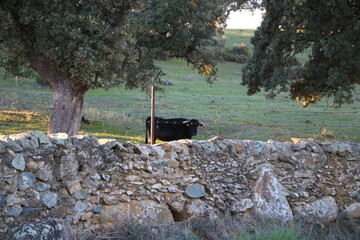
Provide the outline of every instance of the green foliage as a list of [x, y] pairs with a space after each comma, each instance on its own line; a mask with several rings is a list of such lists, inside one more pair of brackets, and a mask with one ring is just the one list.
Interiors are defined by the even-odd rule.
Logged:
[[[216, 71], [214, 63], [200, 52], [205, 40], [213, 37], [216, 32], [220, 32], [225, 23], [227, 7], [231, 1], [227, 0], [174, 1], [170, 0], [124, 1], [104, 0], [93, 0], [89, 2], [72, 0], [68, 1], [21, 1], [5, 0], [1, 2], [0, 15], [0, 65], [17, 75], [21, 73], [20, 68], [24, 65], [32, 66], [35, 56], [41, 55], [65, 77], [71, 77], [75, 87], [88, 89], [93, 88], [109, 88], [126, 84], [128, 88], [139, 87], [145, 89], [153, 82], [159, 82], [160, 70], [154, 63], [154, 59], [165, 56], [183, 58], [197, 70], [205, 76], [209, 82], [214, 81]], [[50, 78], [40, 73], [45, 80]]]
[[[331, 97], [335, 105], [340, 106], [344, 103], [351, 103], [353, 99], [354, 85], [360, 82], [360, 2], [355, 0], [339, 1], [335, 0], [307, 1], [292, 0], [288, 1], [263, 1], [266, 12], [263, 22], [252, 40], [254, 47], [254, 53], [248, 64], [243, 70], [243, 79], [242, 84], [247, 86], [249, 96], [263, 89], [273, 95], [281, 91], [290, 91], [292, 99], [300, 101], [306, 106], [319, 100], [324, 97]], [[312, 51], [299, 78], [290, 84], [287, 77], [290, 65], [288, 59], [293, 57], [297, 54], [305, 52], [309, 47]]]
[[249, 56], [250, 54], [250, 49], [244, 44], [235, 44], [232, 49], [232, 52], [239, 55]]

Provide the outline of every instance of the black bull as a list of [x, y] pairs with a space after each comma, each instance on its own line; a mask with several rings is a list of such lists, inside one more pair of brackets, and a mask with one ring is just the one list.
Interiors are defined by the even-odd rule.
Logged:
[[[183, 139], [190, 139], [197, 134], [197, 128], [204, 125], [202, 123], [195, 119], [190, 120], [182, 118], [176, 118], [166, 119], [158, 117], [155, 117], [155, 136], [154, 140], [158, 139], [164, 141], [169, 141]], [[146, 134], [145, 143], [148, 144], [148, 134], [150, 137], [151, 127], [151, 117], [148, 117], [146, 121]]]

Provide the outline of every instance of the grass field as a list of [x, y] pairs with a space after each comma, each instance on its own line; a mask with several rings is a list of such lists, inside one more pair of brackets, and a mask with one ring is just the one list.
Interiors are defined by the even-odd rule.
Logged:
[[[205, 123], [205, 127], [200, 128], [194, 139], [208, 139], [215, 136], [234, 139], [268, 140], [291, 141], [291, 138], [314, 138], [322, 141], [345, 140], [360, 142], [360, 89], [358, 85], [354, 103], [350, 105], [343, 105], [341, 109], [328, 108], [332, 104], [325, 99], [317, 104], [304, 108], [298, 103], [291, 100], [287, 94], [281, 94], [273, 100], [266, 99], [263, 93], [258, 94], [250, 97], [246, 95], [246, 88], [240, 85], [241, 79], [241, 70], [244, 65], [228, 62], [218, 63], [218, 81], [210, 85], [182, 61], [174, 59], [158, 62], [166, 74], [163, 78], [171, 82], [173, 86], [164, 86], [164, 92], [156, 92], [156, 115], [168, 118], [173, 117], [196, 118]], [[81, 129], [81, 134], [89, 134], [102, 138], [115, 138], [122, 142], [129, 141], [143, 143], [145, 136], [145, 118], [150, 115], [150, 97], [139, 90], [126, 90], [122, 88], [115, 88], [108, 91], [101, 89], [87, 91], [85, 98], [84, 115], [91, 121], [90, 125], [82, 124]], [[47, 88], [39, 88], [35, 79], [15, 78], [15, 76], [5, 76], [4, 71], [0, 70], [0, 134], [9, 134], [28, 131], [47, 131], [47, 126], [52, 105], [52, 92]], [[225, 37], [225, 47], [231, 48], [235, 44], [245, 43], [248, 47], [253, 31], [249, 30], [227, 30]]]

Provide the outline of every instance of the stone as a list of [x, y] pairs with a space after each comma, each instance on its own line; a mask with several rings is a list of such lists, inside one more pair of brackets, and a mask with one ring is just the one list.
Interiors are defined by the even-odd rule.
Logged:
[[187, 187], [185, 192], [188, 197], [193, 198], [200, 198], [205, 196], [206, 194], [204, 186], [199, 184], [195, 184]]
[[55, 206], [57, 202], [58, 195], [56, 193], [50, 192], [49, 193], [43, 194], [41, 198], [41, 202], [47, 207], [50, 209], [51, 208]]
[[36, 171], [35, 176], [39, 179], [45, 182], [46, 182], [52, 179], [52, 170], [50, 166], [50, 165], [47, 164], [42, 167], [41, 167]]
[[7, 233], [9, 228], [8, 228], [7, 224], [0, 223], [0, 234], [3, 234]]
[[277, 219], [278, 219], [284, 222], [288, 222], [293, 220], [293, 216], [292, 211], [288, 202], [282, 190], [282, 187], [276, 177], [269, 168], [263, 168], [255, 184], [254, 191], [254, 197], [253, 199], [256, 213]]
[[30, 172], [25, 172], [21, 174], [20, 174], [18, 178], [17, 186], [19, 190], [23, 191], [33, 186], [33, 185], [36, 181], [36, 179], [34, 175]]
[[26, 207], [25, 209], [24, 207], [21, 215], [23, 217], [34, 217], [32, 218], [38, 217], [42, 214], [40, 213], [44, 210], [41, 208], [30, 208]]
[[152, 189], [160, 190], [162, 188], [162, 184], [158, 183], [151, 186]]
[[6, 200], [6, 206], [12, 206], [16, 204], [20, 204], [21, 203], [21, 199], [16, 197], [12, 194], [8, 194], [10, 195], [7, 195]]
[[95, 213], [100, 213], [101, 209], [101, 206], [99, 204], [95, 204], [93, 211]]
[[32, 131], [31, 136], [33, 136], [38, 140], [39, 146], [41, 149], [45, 149], [45, 150], [53, 147], [53, 145], [50, 140], [48, 136], [45, 133], [41, 132], [33, 132]]
[[175, 201], [173, 202], [169, 204], [168, 204], [172, 212], [177, 213], [182, 213], [184, 210], [185, 204], [186, 203], [182, 202]]
[[18, 170], [23, 171], [25, 170], [25, 161], [23, 155], [17, 153], [11, 163], [12, 167], [13, 167]]
[[0, 195], [0, 208], [5, 208], [5, 195]]
[[113, 205], [119, 202], [119, 197], [112, 195], [114, 196], [104, 195], [102, 198], [105, 204], [109, 205]]
[[11, 239], [47, 239], [76, 240], [76, 234], [74, 230], [67, 224], [60, 220], [50, 219], [52, 220], [43, 220], [39, 222], [24, 223], [11, 228], [10, 233], [11, 231], [11, 236], [8, 237]]
[[3, 153], [7, 152], [6, 151], [6, 149], [2, 143], [0, 141], [0, 154]]
[[138, 146], [130, 142], [126, 142], [126, 143], [122, 145], [127, 149], [127, 151], [131, 152], [131, 151], [135, 153], [136, 154], [140, 154], [142, 153]]
[[10, 208], [8, 212], [5, 212], [4, 216], [7, 217], [17, 217], [21, 214], [21, 210], [19, 208], [13, 207], [14, 208]]
[[335, 199], [332, 197], [324, 197], [324, 198], [317, 200], [314, 202], [305, 205], [299, 206], [294, 207], [294, 213], [295, 213], [305, 220], [309, 222], [313, 222], [317, 221], [324, 222], [329, 222], [333, 221], [337, 218], [337, 214], [338, 208]]
[[117, 225], [118, 223], [126, 221], [131, 218], [135, 223], [145, 223], [150, 222], [155, 224], [160, 223], [164, 224], [173, 222], [173, 218], [170, 210], [166, 204], [159, 204], [154, 201], [148, 200], [136, 201], [134, 200], [128, 203], [121, 202], [115, 205], [108, 206], [106, 205], [102, 205], [100, 215], [99, 221], [101, 225], [108, 227], [112, 227]]
[[81, 220], [84, 221], [86, 221], [90, 219], [94, 214], [93, 212], [88, 212], [86, 213], [81, 216]]
[[54, 134], [50, 134], [49, 137], [56, 145], [62, 148], [69, 149], [70, 149], [74, 146], [73, 145], [71, 138], [67, 135], [69, 134], [63, 133], [56, 133]]
[[58, 174], [58, 179], [61, 180], [72, 180], [76, 178], [78, 174], [79, 170], [79, 163], [77, 159], [76, 160], [76, 156], [74, 153], [70, 153], [70, 154], [61, 157], [61, 162], [58, 171], [57, 171], [59, 175]]
[[116, 139], [99, 139], [98, 141], [101, 148], [102, 148], [106, 151], [114, 150], [112, 151], [116, 152], [128, 152], [128, 150], [118, 142], [117, 143]]
[[6, 148], [12, 149], [12, 150], [16, 152], [20, 152], [23, 151], [23, 148], [9, 137], [5, 135], [0, 135], [0, 140], [2, 145]]
[[22, 148], [27, 149], [35, 149], [39, 148], [39, 144], [38, 139], [29, 132], [26, 133], [23, 133], [13, 134], [8, 137], [12, 139], [12, 140], [19, 144]]
[[236, 214], [245, 212], [250, 209], [254, 206], [253, 201], [250, 199], [243, 199], [236, 201], [232, 203], [230, 207], [230, 211], [232, 214]]
[[360, 204], [359, 202], [355, 202], [357, 203], [354, 203], [349, 206], [345, 209], [346, 215], [348, 219], [356, 219], [360, 218]]
[[73, 209], [73, 211], [77, 213], [81, 212], [85, 212], [87, 209], [87, 205], [83, 202], [79, 200], [80, 201], [77, 201]]
[[210, 220], [214, 220], [218, 219], [218, 217], [216, 209], [209, 205], [205, 202], [199, 199], [196, 199], [191, 201], [185, 205], [184, 210], [181, 214], [183, 217], [182, 221], [183, 220], [191, 218], [199, 218], [197, 217], [204, 218]]
[[360, 194], [357, 194], [355, 198], [355, 201], [360, 202]]
[[96, 180], [94, 181], [98, 181], [101, 180], [101, 176], [97, 173], [95, 175], [91, 176], [91, 179]]
[[49, 190], [51, 187], [51, 185], [49, 184], [40, 183], [42, 184], [37, 184], [35, 187], [36, 190], [40, 192], [43, 192]]
[[172, 159], [168, 162], [168, 166], [171, 168], [178, 168], [179, 166], [179, 162], [176, 160]]
[[123, 194], [119, 197], [119, 201], [122, 202], [130, 202], [131, 200], [131, 199], [127, 194]]
[[27, 164], [26, 162], [26, 167], [33, 171], [34, 171], [38, 170], [39, 166], [39, 163], [32, 160], [30, 160]]

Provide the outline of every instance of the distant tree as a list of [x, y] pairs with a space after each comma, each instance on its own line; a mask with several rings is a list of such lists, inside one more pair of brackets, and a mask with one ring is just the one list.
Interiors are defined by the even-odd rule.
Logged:
[[[200, 49], [204, 39], [209, 39], [224, 26], [229, 4], [234, 1], [224, 0], [193, 0], [189, 1], [167, 0], [92, 0], [88, 1], [78, 0], [55, 1], [49, 0], [25, 1], [21, 0], [1, 0], [0, 5], [0, 65], [15, 74], [19, 74], [22, 70], [24, 65], [33, 69], [45, 80], [52, 89], [54, 105], [52, 110], [48, 133], [66, 132], [70, 135], [77, 134], [80, 126], [84, 96], [89, 89], [118, 87], [124, 85], [129, 88], [140, 87], [146, 91], [151, 84], [160, 83], [161, 70], [154, 63], [154, 59], [162, 55], [186, 59], [196, 70], [204, 75], [209, 82], [214, 81], [216, 70], [211, 61], [202, 55]], [[236, 8], [246, 1], [238, 0], [238, 5], [232, 5]]]
[[[355, 86], [360, 83], [360, 0], [321, 0], [317, 1], [295, 0], [278, 0], [274, 1], [264, 0], [263, 5], [266, 11], [263, 21], [252, 39], [254, 50], [252, 57], [243, 70], [243, 77], [242, 84], [247, 86], [249, 96], [258, 92], [263, 88], [271, 97], [282, 91], [290, 91], [293, 100], [301, 101], [306, 106], [319, 100], [324, 97], [332, 98], [335, 105], [340, 106], [344, 103], [351, 103]], [[290, 68], [296, 54], [302, 53], [311, 48], [309, 59], [297, 80], [289, 82], [287, 72]]]

